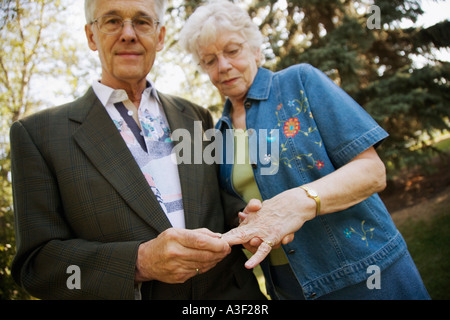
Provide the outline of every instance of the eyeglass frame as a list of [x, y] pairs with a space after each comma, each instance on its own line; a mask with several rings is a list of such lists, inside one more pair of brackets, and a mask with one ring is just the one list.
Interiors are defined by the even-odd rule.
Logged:
[[[211, 56], [214, 55], [216, 59], [216, 61], [213, 66], [207, 67], [205, 64], [204, 58], [203, 60], [202, 58], [198, 64], [200, 66], [205, 70], [208, 71], [212, 70], [216, 67], [217, 67], [218, 58], [218, 54], [222, 54], [222, 56], [228, 60], [233, 60], [234, 58], [225, 57], [224, 54], [224, 50], [221, 50], [214, 54], [210, 54]], [[226, 45], [237, 45], [241, 48], [239, 48], [239, 53], [237, 53], [235, 58], [241, 54], [243, 50], [245, 42], [246, 44], [247, 42], [248, 41], [244, 41], [240, 43], [230, 43]], [[205, 55], [208, 56], [210, 55]]]
[[[157, 20], [151, 16], [139, 16], [135, 17], [132, 19], [124, 19], [123, 17], [116, 15], [107, 15], [109, 14], [98, 17], [91, 22], [91, 25], [95, 23], [97, 24], [97, 27], [100, 32], [104, 34], [111, 35], [115, 35], [120, 33], [123, 29], [125, 25], [125, 22], [130, 22], [136, 34], [143, 35], [151, 35], [155, 33], [157, 31], [158, 27], [157, 27], [150, 33], [143, 33], [139, 31], [137, 31], [134, 24], [134, 20], [140, 18], [150, 18], [153, 20], [153, 24], [157, 26], [161, 23], [159, 20]], [[99, 25], [99, 19], [103, 18], [105, 17], [115, 17], [120, 18], [121, 21], [122, 19], [122, 24], [120, 28], [117, 32], [111, 33], [109, 33], [102, 31]]]

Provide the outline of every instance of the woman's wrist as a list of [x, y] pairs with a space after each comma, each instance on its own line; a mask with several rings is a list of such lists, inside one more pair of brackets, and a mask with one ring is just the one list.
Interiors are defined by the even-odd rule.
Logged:
[[299, 187], [305, 191], [307, 196], [315, 201], [316, 203], [315, 217], [316, 217], [320, 214], [321, 204], [320, 198], [318, 192], [315, 190], [307, 186], [304, 185]]
[[[318, 192], [311, 188], [307, 186], [304, 185], [297, 188], [297, 189], [301, 194], [302, 200], [307, 201], [301, 205], [308, 214], [307, 218], [306, 216], [306, 221], [312, 220], [318, 216], [320, 214], [321, 206], [320, 198]], [[308, 203], [308, 205], [305, 204]]]

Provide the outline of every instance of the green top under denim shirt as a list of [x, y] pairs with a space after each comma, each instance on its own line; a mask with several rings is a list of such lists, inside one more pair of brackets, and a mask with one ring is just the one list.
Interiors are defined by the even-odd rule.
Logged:
[[[249, 161], [248, 144], [248, 132], [241, 129], [234, 129], [235, 141], [235, 152], [234, 154], [235, 158], [233, 170], [233, 185], [235, 189], [247, 203], [252, 199], [257, 199], [262, 201], [262, 199], [256, 183], [251, 165]], [[288, 264], [289, 262], [282, 248], [272, 249], [269, 256], [271, 266], [274, 266]]]

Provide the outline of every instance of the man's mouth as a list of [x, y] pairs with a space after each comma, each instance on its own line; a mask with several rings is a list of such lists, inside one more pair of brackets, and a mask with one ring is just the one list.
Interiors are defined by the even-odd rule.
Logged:
[[122, 57], [136, 57], [142, 55], [141, 53], [132, 51], [124, 51], [120, 52], [117, 52], [116, 55]]

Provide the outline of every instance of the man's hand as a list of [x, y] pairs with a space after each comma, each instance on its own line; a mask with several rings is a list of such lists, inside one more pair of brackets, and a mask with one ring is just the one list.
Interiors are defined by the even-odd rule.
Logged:
[[221, 235], [206, 229], [188, 230], [171, 228], [160, 234], [157, 238], [141, 244], [139, 247], [138, 256], [136, 263], [136, 270], [135, 281], [140, 282], [154, 280], [172, 284], [179, 283], [183, 283], [192, 277], [205, 272], [211, 269], [231, 252], [231, 248], [226, 241], [220, 239]]

